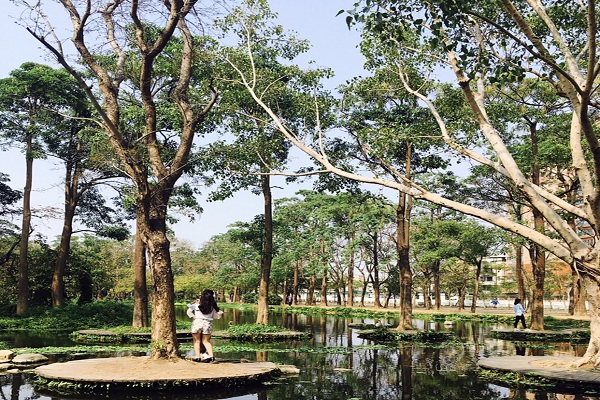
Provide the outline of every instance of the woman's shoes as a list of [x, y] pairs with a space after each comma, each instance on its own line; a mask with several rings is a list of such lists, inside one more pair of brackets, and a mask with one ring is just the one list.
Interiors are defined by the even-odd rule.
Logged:
[[215, 361], [215, 358], [213, 357], [208, 356], [208, 354], [204, 353], [203, 353], [199, 356], [201, 357], [189, 356], [185, 358], [187, 359], [196, 362], [209, 363]]

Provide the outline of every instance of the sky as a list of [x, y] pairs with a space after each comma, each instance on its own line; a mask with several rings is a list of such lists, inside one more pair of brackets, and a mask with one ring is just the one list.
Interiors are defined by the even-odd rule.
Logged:
[[[340, 10], [350, 8], [355, 1], [349, 0], [270, 0], [271, 9], [278, 13], [280, 23], [287, 29], [295, 31], [312, 45], [311, 50], [297, 60], [300, 65], [307, 67], [312, 60], [317, 66], [332, 68], [336, 76], [327, 82], [327, 88], [332, 89], [354, 77], [365, 73], [362, 68], [363, 58], [357, 48], [359, 41], [358, 33], [347, 28], [344, 15], [335, 16]], [[262, 197], [248, 192], [239, 192], [231, 198], [221, 202], [207, 202], [205, 196], [209, 190], [202, 189], [204, 195], [198, 200], [205, 211], [192, 222], [183, 219], [172, 227], [177, 238], [188, 242], [197, 249], [213, 236], [227, 231], [229, 225], [238, 221], [251, 221], [255, 215], [263, 214]], [[14, 22], [19, 16], [19, 12], [10, 1], [3, 0], [0, 4], [0, 71], [0, 78], [6, 77], [23, 63], [29, 61], [54, 65], [37, 42], [24, 28]], [[32, 204], [34, 208], [51, 207], [63, 210], [63, 192], [61, 180], [62, 166], [53, 160], [35, 160], [34, 165]], [[24, 186], [24, 161], [22, 153], [17, 150], [1, 151], [0, 171], [9, 175], [11, 180], [8, 184], [15, 189], [22, 190]], [[52, 241], [61, 234], [61, 220], [35, 218], [32, 222], [36, 233], [40, 233]], [[294, 185], [286, 185], [282, 180], [276, 181], [273, 191], [274, 199], [291, 196], [302, 187]], [[21, 221], [13, 221], [19, 226]]]

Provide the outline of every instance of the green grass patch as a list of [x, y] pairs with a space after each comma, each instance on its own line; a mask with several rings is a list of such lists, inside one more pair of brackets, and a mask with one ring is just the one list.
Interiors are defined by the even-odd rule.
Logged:
[[82, 305], [70, 304], [58, 308], [42, 307], [33, 307], [28, 310], [27, 315], [23, 317], [11, 316], [0, 317], [0, 330], [11, 331], [31, 330], [56, 331], [71, 331], [83, 329], [97, 329], [122, 325], [131, 324], [133, 316], [133, 304], [129, 302], [122, 302], [105, 300]]
[[432, 330], [421, 330], [414, 332], [406, 332], [393, 330], [383, 327], [378, 327], [371, 330], [367, 330], [359, 332], [359, 337], [365, 338], [380, 343], [406, 343], [410, 342], [429, 343], [454, 342], [457, 340], [456, 339], [453, 332], [443, 332]]
[[291, 339], [296, 340], [301, 340], [311, 338], [309, 333], [296, 332], [280, 326], [265, 325], [259, 324], [242, 324], [240, 325], [232, 325], [226, 330], [228, 338], [240, 341], [252, 341], [257, 342], [278, 341]]
[[590, 328], [590, 320], [564, 319], [560, 319], [549, 316], [545, 316], [544, 319], [544, 328], [547, 330], [560, 330], [567, 329]]
[[215, 352], [221, 353], [248, 352], [254, 352], [258, 351], [262, 352], [279, 353], [290, 353], [305, 354], [309, 353], [322, 354], [330, 354], [345, 355], [360, 351], [371, 350], [389, 350], [397, 348], [396, 346], [390, 346], [378, 344], [376, 345], [365, 345], [348, 347], [342, 346], [307, 347], [293, 348], [286, 349], [278, 348], [266, 348], [260, 345], [246, 344], [238, 345], [227, 345], [215, 347]]
[[283, 327], [277, 326], [257, 324], [242, 324], [240, 325], [233, 325], [228, 328], [226, 332], [233, 334], [241, 334], [245, 333], [250, 334], [262, 333], [283, 332], [289, 331], [289, 329]]

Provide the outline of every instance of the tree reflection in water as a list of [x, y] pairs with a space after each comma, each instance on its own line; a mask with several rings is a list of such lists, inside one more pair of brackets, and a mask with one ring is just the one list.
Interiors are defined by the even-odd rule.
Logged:
[[[349, 328], [350, 323], [374, 323], [372, 319], [349, 319], [330, 316], [307, 316], [284, 312], [272, 313], [270, 324], [295, 330], [311, 332], [311, 340], [261, 344], [239, 343], [240, 351], [225, 353], [219, 350], [219, 346], [233, 346], [231, 342], [215, 338], [215, 352], [226, 359], [246, 358], [298, 366], [301, 372], [299, 376], [285, 378], [268, 385], [237, 390], [221, 389], [215, 393], [198, 389], [188, 392], [110, 394], [109, 399], [185, 400], [189, 399], [282, 400], [311, 400], [316, 399], [339, 400], [389, 400], [500, 399], [572, 399], [591, 400], [600, 398], [547, 392], [530, 392], [524, 389], [514, 390], [491, 384], [479, 378], [476, 373], [478, 358], [501, 355], [578, 355], [585, 346], [572, 346], [567, 343], [556, 344], [551, 348], [526, 346], [488, 337], [488, 331], [498, 326], [481, 323], [457, 323], [449, 328], [440, 323], [424, 324], [421, 320], [418, 325], [445, 331], [451, 330], [457, 337], [456, 343], [428, 346], [420, 344], [377, 345], [358, 337], [358, 330]], [[2, 399], [61, 399], [33, 392], [32, 375], [26, 374], [0, 376], [2, 387]], [[237, 324], [254, 323], [255, 315], [252, 310], [228, 310], [226, 319], [215, 321], [215, 330], [225, 329], [230, 320]], [[242, 345], [254, 350], [243, 351]]]

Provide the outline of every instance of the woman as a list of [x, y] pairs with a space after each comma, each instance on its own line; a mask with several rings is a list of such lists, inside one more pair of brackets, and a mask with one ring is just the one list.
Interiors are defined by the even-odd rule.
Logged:
[[524, 329], [527, 329], [524, 313], [525, 313], [525, 310], [521, 303], [521, 299], [517, 298], [514, 301], [514, 307], [513, 307], [515, 315], [514, 328], [515, 329], [517, 329], [518, 323], [520, 320]]
[[[194, 319], [191, 330], [193, 340], [194, 352], [198, 360], [199, 357], [202, 362], [210, 362], [214, 360], [213, 350], [210, 342], [210, 338], [213, 330], [212, 320], [220, 318], [223, 312], [221, 312], [214, 298], [214, 292], [211, 290], [204, 290], [200, 298], [188, 306], [194, 312], [190, 313], [188, 309], [188, 315], [193, 314]], [[207, 358], [201, 358], [201, 344], [206, 350]]]

